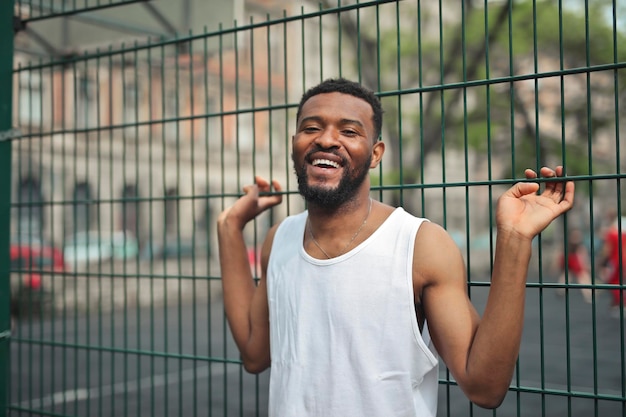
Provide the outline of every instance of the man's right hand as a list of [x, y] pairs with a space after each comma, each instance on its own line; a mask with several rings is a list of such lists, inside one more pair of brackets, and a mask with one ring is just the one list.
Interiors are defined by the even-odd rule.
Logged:
[[[247, 185], [243, 187], [244, 195], [236, 201], [234, 205], [224, 210], [218, 218], [218, 224], [224, 224], [227, 222], [241, 229], [248, 223], [264, 211], [281, 203], [283, 196], [279, 192], [283, 189], [277, 180], [273, 180], [271, 183], [262, 177], [255, 176], [255, 184]], [[272, 192], [272, 188], [278, 193], [262, 196], [259, 194]]]

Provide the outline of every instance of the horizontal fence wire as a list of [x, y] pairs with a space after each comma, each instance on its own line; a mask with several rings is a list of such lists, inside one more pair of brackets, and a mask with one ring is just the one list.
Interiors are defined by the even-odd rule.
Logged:
[[16, 5], [19, 11], [28, 11], [29, 17], [21, 20], [26, 24], [40, 20], [45, 20], [54, 18], [67, 17], [105, 9], [125, 6], [140, 3], [146, 0], [108, 0], [83, 0], [61, 1], [49, 0], [27, 1], [17, 0]]
[[[382, 166], [370, 172], [372, 197], [442, 225], [455, 241], [466, 263], [468, 294], [480, 314], [487, 305], [495, 246], [495, 207], [499, 195], [516, 182], [524, 182], [524, 169], [561, 165], [576, 187], [576, 207], [533, 240], [533, 253], [526, 288], [525, 328], [516, 371], [503, 404], [493, 412], [470, 403], [442, 361], [440, 368], [438, 416], [626, 416], [625, 313], [622, 309], [624, 281], [610, 281], [611, 270], [604, 261], [604, 241], [613, 224], [626, 230], [623, 106], [626, 95], [626, 38], [622, 5], [615, 2], [460, 2], [382, 1], [262, 2], [180, 2], [92, 0], [14, 0], [15, 49], [11, 71], [12, 96], [12, 122], [0, 130], [0, 145], [12, 150], [2, 178], [10, 178], [10, 187], [0, 198], [11, 202], [7, 216], [10, 261], [4, 270], [11, 286], [11, 315], [15, 321], [4, 366], [9, 378], [3, 415], [96, 416], [268, 415], [269, 370], [255, 376], [245, 372], [224, 315], [215, 223], [220, 212], [233, 203], [256, 175], [281, 182], [284, 203], [259, 217], [244, 230], [251, 272], [260, 278], [260, 248], [271, 225], [306, 208], [293, 175], [290, 147], [301, 93], [324, 79], [341, 76], [358, 81], [377, 92], [385, 112], [381, 139], [387, 145]], [[563, 265], [578, 237], [589, 266], [587, 279]], [[75, 44], [82, 36], [89, 39], [103, 27], [101, 40], [90, 45]], [[188, 24], [179, 25], [171, 10], [188, 17]], [[111, 30], [128, 34], [113, 39]], [[537, 179], [542, 187], [552, 179]]]

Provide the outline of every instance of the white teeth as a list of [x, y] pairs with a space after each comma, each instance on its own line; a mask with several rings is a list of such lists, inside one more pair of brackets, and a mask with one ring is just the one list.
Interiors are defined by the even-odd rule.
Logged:
[[340, 167], [339, 164], [333, 161], [326, 159], [316, 159], [312, 161], [312, 165], [314, 166], [323, 165], [327, 165], [331, 166], [335, 168], [339, 168]]

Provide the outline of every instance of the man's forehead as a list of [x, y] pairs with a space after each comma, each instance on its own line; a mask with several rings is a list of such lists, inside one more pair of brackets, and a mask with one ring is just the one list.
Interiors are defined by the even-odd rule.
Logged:
[[348, 94], [337, 92], [332, 92], [328, 93], [320, 93], [309, 98], [302, 106], [300, 117], [301, 119], [321, 114], [331, 114], [339, 117], [343, 117], [348, 114], [355, 115], [347, 119], [354, 119], [357, 114], [361, 115], [364, 119], [370, 119], [373, 114], [373, 110], [368, 102], [361, 98]]

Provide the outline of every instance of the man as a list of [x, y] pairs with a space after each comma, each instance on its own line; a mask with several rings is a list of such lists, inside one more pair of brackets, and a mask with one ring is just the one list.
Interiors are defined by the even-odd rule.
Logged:
[[[539, 194], [536, 182], [518, 182], [500, 197], [496, 210], [497, 238], [491, 290], [482, 320], [467, 297], [464, 261], [458, 249], [443, 227], [371, 199], [369, 169], [377, 167], [386, 148], [380, 138], [383, 112], [377, 96], [360, 85], [343, 79], [328, 80], [306, 92], [299, 105], [292, 155], [300, 191], [309, 210], [288, 218], [270, 230], [262, 248], [262, 276], [257, 286], [252, 279], [242, 232], [245, 225], [266, 209], [281, 203], [280, 184], [257, 177], [255, 184], [244, 187], [244, 195], [218, 217], [218, 233], [225, 308], [229, 325], [247, 371], [260, 372], [270, 366], [270, 416], [299, 416], [436, 416], [438, 353], [469, 399], [482, 407], [498, 407], [507, 391], [519, 351], [522, 330], [525, 284], [533, 237], [573, 205], [574, 183], [562, 181], [546, 181], [545, 190]], [[542, 177], [563, 176], [563, 168], [543, 168], [539, 171]], [[538, 177], [533, 170], [525, 170], [528, 180]]]

